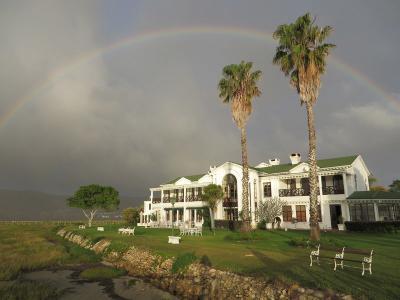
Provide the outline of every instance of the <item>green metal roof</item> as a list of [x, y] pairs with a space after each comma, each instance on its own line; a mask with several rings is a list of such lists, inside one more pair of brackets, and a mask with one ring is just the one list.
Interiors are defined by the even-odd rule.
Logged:
[[392, 192], [374, 191], [358, 191], [353, 193], [346, 199], [374, 199], [378, 200], [391, 199], [400, 199], [400, 192]]
[[[359, 155], [354, 155], [352, 156], [340, 157], [336, 158], [324, 159], [318, 160], [317, 163], [318, 167], [322, 168], [326, 168], [342, 166], [351, 165], [358, 156]], [[294, 165], [289, 163], [287, 164], [282, 164], [274, 166], [267, 167], [261, 168], [257, 168], [258, 171], [270, 174], [277, 173], [288, 172], [292, 169], [299, 165], [300, 164], [296, 164]]]
[[206, 174], [197, 174], [199, 175], [194, 175], [182, 176], [178, 177], [173, 180], [166, 183], [167, 184], [173, 184], [179, 180], [179, 179], [184, 178], [185, 178], [191, 181], [197, 181]]
[[[342, 166], [351, 165], [358, 156], [359, 155], [351, 155], [353, 156], [348, 156], [335, 158], [325, 159], [318, 160], [317, 163], [318, 167], [322, 168], [326, 168]], [[257, 171], [269, 174], [288, 172], [300, 164], [294, 164], [288, 163], [286, 164], [282, 164], [274, 166], [267, 167], [261, 168], [257, 168], [249, 166], [249, 168]], [[185, 178], [191, 181], [197, 181], [206, 174], [199, 174], [197, 175], [181, 176], [174, 179], [165, 184], [173, 184], [177, 182], [180, 178]], [[236, 164], [241, 166], [241, 164], [233, 162], [229, 162]]]

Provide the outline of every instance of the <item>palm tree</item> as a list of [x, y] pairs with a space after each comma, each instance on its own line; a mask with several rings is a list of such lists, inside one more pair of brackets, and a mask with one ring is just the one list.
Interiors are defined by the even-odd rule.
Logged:
[[252, 72], [252, 62], [247, 62], [241, 61], [241, 64], [233, 64], [225, 66], [222, 72], [223, 78], [219, 81], [218, 88], [220, 93], [219, 97], [224, 101], [222, 102], [231, 104], [231, 109], [233, 118], [236, 124], [241, 131], [242, 167], [243, 167], [242, 190], [242, 202], [244, 230], [249, 230], [250, 228], [248, 202], [248, 187], [249, 178], [248, 165], [247, 148], [246, 125], [252, 111], [252, 99], [261, 95], [261, 90], [257, 87], [257, 83], [261, 76], [262, 72], [259, 70]]
[[310, 183], [310, 238], [313, 240], [319, 240], [320, 236], [320, 231], [318, 221], [318, 202], [317, 198], [318, 186], [316, 152], [316, 136], [313, 107], [317, 100], [321, 83], [320, 79], [326, 68], [326, 59], [330, 51], [335, 45], [323, 42], [332, 31], [332, 27], [328, 26], [322, 27], [317, 26], [309, 13], [299, 17], [294, 23], [279, 25], [273, 35], [274, 39], [278, 40], [279, 44], [273, 59], [273, 63], [279, 65], [285, 76], [290, 76], [290, 84], [296, 89], [299, 96], [301, 105], [305, 104], [307, 113], [309, 148], [309, 153], [308, 157], [310, 169], [309, 181]]

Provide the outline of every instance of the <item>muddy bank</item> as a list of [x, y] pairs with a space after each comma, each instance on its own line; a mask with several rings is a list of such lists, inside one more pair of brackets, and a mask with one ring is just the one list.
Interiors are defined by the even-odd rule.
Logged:
[[239, 275], [229, 272], [217, 270], [197, 263], [191, 264], [183, 271], [176, 274], [172, 272], [173, 259], [165, 259], [151, 252], [133, 247], [123, 253], [105, 251], [110, 244], [110, 241], [102, 240], [93, 244], [88, 240], [76, 234], [61, 229], [57, 234], [67, 239], [84, 247], [103, 254], [104, 259], [116, 267], [125, 269], [132, 276], [144, 278], [155, 286], [171, 293], [185, 299], [300, 299], [353, 299], [350, 295], [341, 294], [330, 291], [325, 291], [301, 288], [297, 285], [289, 285], [279, 282], [267, 282], [261, 279]]
[[[86, 299], [106, 300], [119, 299], [147, 299], [151, 300], [162, 299], [167, 299], [174, 300], [178, 298], [141, 280], [130, 276], [122, 276], [117, 278], [111, 279], [91, 281], [80, 278], [79, 273], [85, 269], [79, 266], [75, 269], [57, 269], [34, 271], [21, 274], [18, 280], [5, 282], [1, 282], [0, 289], [14, 284], [19, 286], [27, 282], [37, 284], [41, 284], [46, 286], [50, 289], [56, 289], [58, 294], [57, 298], [65, 300]], [[26, 297], [33, 296], [28, 293]]]

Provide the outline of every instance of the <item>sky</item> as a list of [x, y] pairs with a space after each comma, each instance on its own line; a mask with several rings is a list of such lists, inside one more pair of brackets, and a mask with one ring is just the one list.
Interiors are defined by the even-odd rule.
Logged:
[[263, 74], [259, 85], [263, 95], [254, 101], [254, 109], [248, 124], [248, 141], [249, 161], [252, 166], [277, 156], [283, 162], [289, 162], [289, 153], [300, 152], [304, 161], [308, 152], [307, 128], [305, 108], [300, 106], [298, 97], [278, 67], [271, 63], [277, 43], [269, 36], [278, 25], [292, 21], [308, 11], [315, 16], [318, 26], [329, 25], [335, 29], [328, 41], [337, 45], [328, 62], [315, 112], [319, 158], [325, 158], [361, 154], [380, 185], [387, 185], [399, 177], [400, 121], [399, 49], [400, 45], [400, 2], [395, 0], [282, 1], [77, 1], [36, 1], [2, 0], [0, 7], [0, 189], [31, 190], [70, 195], [81, 185], [96, 183], [115, 186], [124, 196], [147, 196], [149, 189], [176, 177], [207, 172], [210, 165], [217, 165], [226, 161], [241, 162], [240, 133], [232, 120], [230, 108], [218, 98], [217, 84], [224, 66], [244, 60], [252, 62]]

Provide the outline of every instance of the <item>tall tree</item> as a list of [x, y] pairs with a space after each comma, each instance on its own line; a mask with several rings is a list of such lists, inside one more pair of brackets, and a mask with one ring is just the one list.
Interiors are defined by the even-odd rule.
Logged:
[[329, 43], [324, 42], [329, 35], [333, 30], [331, 26], [320, 27], [315, 24], [315, 19], [308, 13], [303, 16], [299, 17], [294, 23], [279, 25], [273, 35], [274, 39], [278, 40], [279, 44], [273, 59], [273, 63], [279, 65], [282, 71], [285, 75], [290, 77], [290, 84], [296, 89], [299, 96], [301, 105], [305, 104], [307, 115], [309, 150], [308, 160], [310, 168], [309, 182], [310, 184], [310, 238], [313, 240], [319, 240], [320, 236], [320, 230], [318, 222], [318, 192], [316, 137], [313, 107], [317, 100], [321, 82], [321, 75], [325, 72], [326, 66], [326, 59], [334, 45]]
[[216, 208], [218, 204], [222, 199], [224, 195], [222, 187], [218, 185], [214, 184], [211, 184], [205, 187], [204, 188], [204, 192], [201, 196], [202, 200], [203, 201], [207, 202], [209, 208], [210, 214], [211, 228], [215, 235], [215, 233], [214, 228], [215, 230], [214, 219], [214, 213]]
[[88, 226], [91, 227], [93, 219], [98, 210], [112, 211], [118, 208], [120, 201], [119, 197], [119, 193], [112, 187], [105, 186], [101, 186], [96, 184], [91, 184], [93, 185], [82, 186], [75, 192], [74, 196], [67, 199], [67, 202], [70, 207], [74, 207], [82, 209], [83, 213], [88, 220]]
[[241, 141], [242, 163], [243, 172], [242, 185], [242, 205], [244, 230], [250, 230], [248, 195], [249, 178], [248, 163], [246, 126], [252, 110], [252, 100], [256, 97], [260, 96], [261, 92], [257, 85], [262, 73], [260, 70], [252, 71], [252, 62], [247, 62], [241, 61], [241, 63], [228, 65], [223, 68], [222, 74], [223, 78], [219, 81], [218, 88], [220, 93], [219, 96], [224, 102], [230, 104], [234, 121], [241, 132]]

